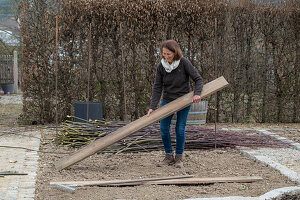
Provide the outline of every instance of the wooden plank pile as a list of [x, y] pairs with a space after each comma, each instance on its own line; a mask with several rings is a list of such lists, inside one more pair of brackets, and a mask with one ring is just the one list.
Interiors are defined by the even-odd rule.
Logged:
[[168, 177], [146, 178], [126, 180], [122, 180], [100, 181], [76, 181], [54, 182], [50, 182], [50, 185], [60, 190], [70, 193], [75, 193], [76, 187], [93, 186], [103, 187], [116, 186], [114, 187], [121, 186], [126, 186], [149, 185], [197, 185], [202, 184], [225, 183], [231, 183], [235, 182], [242, 183], [248, 182], [247, 183], [263, 180], [261, 177], [249, 177], [245, 176], [237, 177], [224, 177], [202, 178], [196, 178], [192, 175], [187, 175], [183, 176], [172, 176]]

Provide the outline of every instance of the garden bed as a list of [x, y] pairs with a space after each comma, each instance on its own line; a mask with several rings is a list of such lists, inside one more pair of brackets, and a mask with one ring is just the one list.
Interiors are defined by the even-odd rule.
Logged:
[[[242, 156], [237, 150], [229, 148], [225, 149], [218, 149], [191, 151], [186, 151], [184, 161], [185, 167], [182, 169], [178, 169], [173, 166], [159, 168], [154, 165], [163, 157], [163, 151], [157, 151], [134, 153], [122, 153], [118, 154], [102, 153], [94, 155], [64, 170], [58, 171], [54, 168], [54, 162], [74, 151], [74, 149], [58, 148], [54, 145], [53, 140], [55, 133], [50, 131], [44, 131], [41, 146], [42, 151], [53, 153], [40, 153], [40, 166], [37, 178], [36, 199], [123, 199], [181, 199], [190, 198], [228, 196], [259, 196], [271, 190], [283, 187], [294, 186], [295, 184], [275, 170]], [[120, 187], [95, 187], [88, 186], [77, 189], [74, 194], [65, 193], [50, 186], [50, 181], [109, 180], [131, 179], [172, 176], [178, 176], [180, 175], [194, 175], [202, 178], [207, 177], [250, 176], [261, 176], [264, 180], [251, 183], [221, 183], [202, 185], [177, 186], [173, 185], [168, 186], [148, 185]]]

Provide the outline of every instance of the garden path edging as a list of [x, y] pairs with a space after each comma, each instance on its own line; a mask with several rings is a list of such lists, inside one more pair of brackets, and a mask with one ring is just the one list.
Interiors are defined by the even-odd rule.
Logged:
[[286, 195], [294, 195], [299, 194], [300, 196], [300, 186], [295, 186], [293, 187], [287, 187], [275, 189], [268, 192], [258, 197], [246, 197], [238, 196], [222, 197], [204, 198], [198, 198], [184, 199], [187, 200], [271, 200], [274, 198], [278, 198], [283, 197]]
[[[187, 200], [271, 200], [274, 198], [280, 198], [286, 195], [300, 195], [300, 174], [277, 162], [271, 159], [257, 150], [246, 147], [238, 147], [237, 149], [245, 156], [251, 159], [266, 165], [278, 171], [289, 179], [295, 182], [298, 186], [280, 188], [272, 190], [258, 197], [251, 197], [235, 196], [223, 197], [201, 198], [196, 198], [184, 199]], [[256, 128], [258, 129], [253, 129], [253, 131], [258, 131], [263, 134], [268, 135], [277, 139], [281, 141], [289, 144], [295, 149], [300, 151], [300, 144], [271, 132], [260, 128]], [[239, 131], [243, 129], [235, 129], [235, 131]], [[227, 128], [223, 130], [228, 130]], [[250, 130], [249, 128], [246, 130]]]

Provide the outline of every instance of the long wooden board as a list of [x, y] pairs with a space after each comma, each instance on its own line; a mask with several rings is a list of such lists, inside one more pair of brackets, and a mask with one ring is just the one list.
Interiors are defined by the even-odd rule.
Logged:
[[[193, 91], [183, 96], [152, 112], [150, 116], [146, 115], [132, 122], [110, 134], [104, 137], [99, 139], [88, 145], [82, 148], [68, 156], [63, 158], [57, 162], [55, 164], [56, 169], [60, 170], [70, 166], [98, 152], [99, 151], [104, 149], [122, 139], [136, 132], [141, 129], [146, 127], [162, 119], [171, 115], [177, 111], [182, 109], [192, 104]], [[223, 76], [222, 76], [204, 85], [202, 91], [200, 95], [202, 99], [220, 90], [228, 85], [228, 83]]]
[[151, 184], [158, 185], [191, 185], [200, 184], [221, 183], [225, 183], [240, 182], [238, 183], [253, 182], [263, 180], [263, 178], [254, 176], [252, 177], [245, 176], [235, 177], [224, 177], [202, 178], [192, 178], [194, 177], [185, 178], [182, 176], [175, 177], [177, 176], [173, 177], [155, 178], [143, 179], [123, 180], [101, 181], [80, 181], [58, 182], [52, 182], [49, 184], [53, 185], [57, 185], [57, 184], [71, 187], [94, 186], [124, 186], [147, 185]]
[[191, 178], [195, 176], [193, 175], [185, 175], [181, 176], [172, 176], [166, 177], [148, 178], [135, 179], [125, 180], [120, 180], [102, 181], [74, 181], [56, 182], [50, 182], [50, 185], [57, 185], [57, 184], [61, 185], [65, 185], [74, 187], [79, 186], [91, 186], [98, 185], [96, 186], [106, 185], [110, 185], [129, 184], [142, 184], [143, 182], [154, 181], [168, 180], [177, 179]]
[[143, 183], [146, 184], [167, 185], [189, 185], [200, 184], [219, 183], [225, 183], [240, 182], [238, 183], [247, 182], [253, 182], [261, 180], [263, 180], [263, 178], [259, 177], [216, 177], [214, 178], [189, 178], [174, 180], [169, 180], [151, 181]]

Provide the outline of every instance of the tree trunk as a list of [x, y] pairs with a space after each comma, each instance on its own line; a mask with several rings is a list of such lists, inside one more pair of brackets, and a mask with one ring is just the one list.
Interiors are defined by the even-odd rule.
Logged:
[[114, 66], [117, 72], [118, 76], [119, 77], [116, 77], [117, 86], [118, 94], [117, 92], [117, 97], [119, 101], [119, 105], [115, 105], [119, 107], [119, 111], [118, 115], [120, 120], [123, 121], [124, 119], [124, 94], [123, 81], [122, 76], [123, 78], [123, 69], [121, 69], [119, 60], [120, 61], [121, 52], [120, 50], [118, 34], [118, 29], [116, 26], [115, 28], [112, 34], [113, 34], [113, 40], [114, 58]]
[[245, 91], [247, 95], [248, 101], [247, 100], [246, 114], [246, 118], [250, 118], [251, 114], [252, 102], [252, 95], [253, 91], [252, 87], [253, 81], [251, 80], [253, 80], [252, 76], [251, 71], [252, 66], [250, 57], [251, 55], [251, 38], [247, 38], [246, 58], [245, 68], [246, 72], [246, 91]]
[[138, 78], [137, 71], [139, 71], [139, 69], [137, 69], [136, 60], [136, 46], [134, 42], [131, 47], [133, 52], [132, 55], [132, 65], [135, 69], [133, 71], [134, 73], [132, 75], [132, 80], [134, 80], [134, 114], [134, 118], [137, 119], [139, 118], [139, 94], [139, 82]]
[[233, 71], [234, 81], [233, 90], [234, 88], [233, 95], [233, 111], [232, 122], [239, 122], [239, 118], [238, 115], [239, 111], [239, 107], [240, 91], [240, 70], [241, 62], [242, 48], [241, 46], [243, 45], [240, 45], [240, 48], [237, 44], [237, 52], [239, 52], [237, 56], [237, 59], [235, 68]]
[[280, 76], [278, 72], [279, 68], [279, 65], [278, 58], [276, 58], [275, 53], [276, 51], [274, 45], [272, 51], [273, 60], [274, 74], [276, 89], [275, 93], [276, 97], [276, 105], [277, 113], [276, 122], [282, 122], [282, 118], [283, 104], [283, 91], [282, 86], [283, 88], [282, 82]]
[[[300, 46], [299, 42], [296, 42], [296, 53], [294, 71], [294, 79], [295, 79], [293, 95], [293, 115], [292, 122], [295, 123], [299, 122], [300, 121], [299, 118], [300, 100], [300, 50]], [[300, 39], [296, 39], [297, 41]]]
[[262, 71], [261, 78], [262, 78], [261, 82], [262, 86], [262, 98], [261, 115], [261, 123], [265, 123], [266, 121], [266, 109], [267, 93], [268, 79], [267, 81], [268, 65], [268, 57], [269, 49], [267, 45], [267, 41], [265, 38], [264, 42], [265, 46], [264, 59], [264, 65]]

